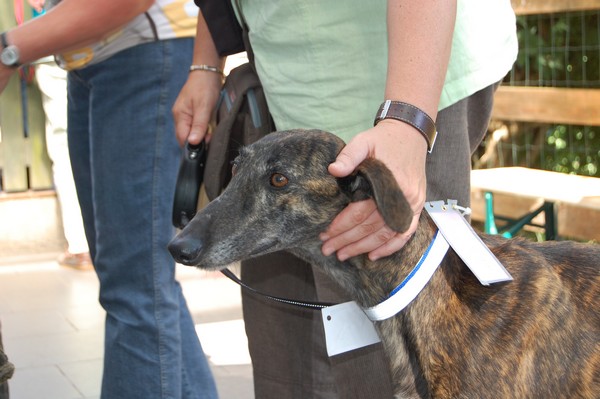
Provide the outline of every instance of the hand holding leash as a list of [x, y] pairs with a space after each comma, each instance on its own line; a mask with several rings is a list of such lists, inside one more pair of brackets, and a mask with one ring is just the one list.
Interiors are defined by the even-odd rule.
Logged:
[[[213, 112], [218, 99], [222, 83], [220, 75], [213, 73], [199, 73], [191, 74], [180, 92], [173, 106], [172, 110], [175, 122], [175, 130], [177, 139], [181, 146], [187, 141], [195, 145], [200, 143], [206, 137]], [[207, 143], [211, 138], [207, 137]]]

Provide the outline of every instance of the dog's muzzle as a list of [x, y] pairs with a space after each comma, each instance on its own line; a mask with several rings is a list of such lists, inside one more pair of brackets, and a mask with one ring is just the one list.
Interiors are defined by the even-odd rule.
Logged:
[[172, 256], [176, 262], [184, 265], [193, 266], [197, 265], [202, 247], [202, 243], [199, 241], [192, 238], [176, 236], [168, 245], [168, 249]]

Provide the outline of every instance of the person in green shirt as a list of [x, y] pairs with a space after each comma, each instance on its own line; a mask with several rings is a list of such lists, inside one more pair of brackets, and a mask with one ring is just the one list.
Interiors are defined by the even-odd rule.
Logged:
[[[414, 211], [413, 223], [407, 232], [397, 233], [385, 225], [372, 200], [350, 204], [322, 235], [324, 255], [336, 255], [341, 260], [364, 254], [375, 260], [399, 250], [412, 236], [425, 201], [455, 199], [463, 206], [470, 206], [470, 157], [486, 133], [496, 86], [510, 69], [517, 56], [516, 19], [508, 0], [411, 1], [407, 0], [345, 1], [239, 0], [237, 10], [247, 23], [256, 66], [277, 129], [315, 128], [334, 132], [348, 143], [329, 170], [332, 175], [342, 177], [349, 174], [368, 156], [384, 162], [393, 173]], [[325, 349], [320, 315], [266, 302], [243, 293], [244, 316], [254, 371], [255, 396], [262, 398], [390, 398], [392, 391], [385, 359], [379, 346], [365, 348], [328, 359]], [[243, 262], [242, 275], [245, 282], [264, 292], [305, 300], [340, 302], [348, 299], [327, 277], [289, 254], [276, 253]], [[190, 75], [173, 108], [178, 141], [197, 143], [204, 137], [220, 86], [220, 76], [210, 73], [195, 73]], [[411, 123], [385, 117], [373, 127], [378, 110], [386, 100], [402, 102], [423, 118], [435, 121], [438, 134], [423, 134]], [[193, 63], [222, 67], [222, 61], [200, 13]], [[409, 397], [422, 393], [423, 387], [418, 388], [418, 370], [411, 369], [400, 389]]]

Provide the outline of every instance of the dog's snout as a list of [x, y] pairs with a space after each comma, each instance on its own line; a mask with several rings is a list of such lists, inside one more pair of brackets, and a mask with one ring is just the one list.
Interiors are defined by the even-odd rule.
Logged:
[[196, 265], [202, 247], [201, 243], [196, 240], [191, 239], [187, 238], [175, 237], [168, 245], [168, 249], [174, 259], [178, 263], [186, 265]]

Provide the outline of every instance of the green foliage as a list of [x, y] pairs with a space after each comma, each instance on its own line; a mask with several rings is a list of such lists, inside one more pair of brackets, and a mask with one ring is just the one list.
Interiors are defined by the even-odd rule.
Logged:
[[600, 48], [599, 15], [598, 11], [554, 14], [518, 16], [517, 21], [518, 36], [520, 49], [518, 57], [512, 72], [507, 78], [505, 82], [516, 85], [551, 87], [584, 87], [591, 88], [600, 87]]
[[598, 168], [600, 164], [600, 136], [597, 132], [597, 128], [574, 126], [557, 125], [548, 130], [545, 144], [547, 148], [545, 152], [544, 165], [540, 165], [545, 169], [552, 170], [559, 172], [591, 176], [600, 176]]
[[[517, 21], [517, 31], [519, 42], [519, 54], [512, 71], [504, 80], [504, 85], [547, 87], [600, 88], [600, 10], [551, 14], [518, 16]], [[567, 173], [600, 177], [600, 127], [559, 125], [538, 129], [541, 125], [518, 123], [518, 137], [513, 137], [510, 151], [503, 150], [513, 154], [513, 164], [524, 164], [523, 158], [527, 158], [527, 166]], [[525, 151], [534, 152], [541, 154], [537, 157], [520, 155]], [[535, 135], [545, 135], [544, 140], [535, 140]]]

